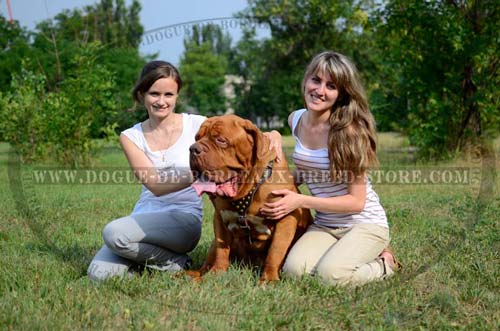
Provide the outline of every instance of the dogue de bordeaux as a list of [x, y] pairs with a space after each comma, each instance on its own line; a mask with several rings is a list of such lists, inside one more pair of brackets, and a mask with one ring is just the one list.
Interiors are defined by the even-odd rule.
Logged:
[[210, 248], [205, 262], [200, 270], [189, 272], [191, 276], [198, 277], [209, 271], [227, 271], [231, 260], [262, 267], [261, 282], [279, 280], [279, 272], [287, 253], [291, 246], [305, 231], [312, 219], [308, 209], [298, 209], [279, 220], [268, 220], [259, 214], [259, 210], [265, 202], [273, 201], [280, 198], [270, 192], [279, 188], [297, 191], [285, 157], [277, 163], [275, 151], [269, 149], [270, 141], [253, 123], [234, 115], [224, 115], [210, 118], [205, 121], [196, 136], [196, 141], [190, 148], [190, 163], [192, 171], [198, 179], [193, 185], [200, 196], [204, 192], [208, 192], [215, 209], [215, 213], [213, 221], [215, 237]]

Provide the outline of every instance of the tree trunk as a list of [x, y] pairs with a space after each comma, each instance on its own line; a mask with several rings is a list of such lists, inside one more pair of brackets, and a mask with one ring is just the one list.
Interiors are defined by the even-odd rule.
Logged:
[[[471, 57], [467, 58], [465, 63], [462, 84], [462, 106], [466, 111], [466, 115], [460, 126], [457, 142], [459, 148], [470, 142], [475, 144], [480, 143], [482, 136], [482, 129], [480, 113], [475, 97], [477, 89], [473, 79], [475, 67], [473, 58]], [[456, 7], [461, 9], [468, 23], [472, 28], [475, 36], [480, 36], [483, 29], [482, 21], [484, 14], [480, 12], [479, 1], [473, 1], [469, 8], [466, 4], [456, 5]], [[467, 127], [471, 129], [473, 134], [472, 140], [466, 134]]]
[[467, 144], [469, 139], [466, 135], [467, 128], [471, 129], [473, 133], [473, 140], [477, 141], [482, 135], [480, 112], [476, 101], [475, 100], [475, 95], [477, 91], [477, 88], [473, 80], [473, 76], [474, 66], [471, 59], [464, 69], [464, 78], [462, 82], [462, 107], [466, 110], [466, 114], [460, 126], [456, 147], [462, 147]]

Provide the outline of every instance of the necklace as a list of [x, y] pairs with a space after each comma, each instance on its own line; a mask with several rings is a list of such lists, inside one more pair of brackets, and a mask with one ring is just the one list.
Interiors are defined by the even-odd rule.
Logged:
[[160, 140], [163, 144], [159, 144], [155, 136], [153, 127], [151, 123], [151, 119], [148, 120], [148, 126], [150, 130], [150, 135], [153, 142], [158, 150], [157, 152], [160, 152], [162, 157], [162, 162], [165, 163], [166, 161], [166, 150], [173, 146], [180, 137], [183, 129], [182, 120], [182, 115], [178, 114], [177, 116], [173, 116], [172, 120], [172, 124], [170, 124], [162, 130], [159, 126], [157, 128], [160, 134]]
[[164, 164], [166, 159], [165, 155], [166, 153], [166, 149], [162, 149], [161, 146], [156, 139], [154, 134], [153, 131], [154, 131], [150, 121], [149, 119], [148, 124], [150, 131], [150, 135], [154, 143], [157, 148], [159, 147], [161, 148], [157, 151], [161, 153], [161, 159]]

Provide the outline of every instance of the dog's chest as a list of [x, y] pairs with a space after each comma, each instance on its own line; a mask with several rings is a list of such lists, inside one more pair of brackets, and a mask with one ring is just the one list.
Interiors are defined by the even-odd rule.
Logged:
[[258, 234], [267, 236], [271, 236], [272, 233], [270, 228], [264, 223], [265, 219], [262, 217], [254, 215], [249, 215], [241, 216], [238, 212], [231, 210], [221, 210], [220, 214], [223, 222], [227, 229], [233, 232], [244, 230], [249, 231], [254, 231]]

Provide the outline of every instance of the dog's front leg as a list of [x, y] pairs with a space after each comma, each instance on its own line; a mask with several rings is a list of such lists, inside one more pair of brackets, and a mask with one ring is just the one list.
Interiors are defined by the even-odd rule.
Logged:
[[226, 227], [223, 222], [220, 214], [216, 210], [213, 221], [214, 227], [214, 233], [215, 237], [207, 260], [210, 264], [210, 271], [227, 271], [230, 263], [230, 253], [231, 237], [229, 231]]
[[216, 240], [214, 239], [212, 242], [207, 254], [205, 261], [199, 270], [190, 270], [186, 271], [187, 275], [188, 275], [197, 281], [201, 281], [201, 277], [208, 272], [209, 272], [214, 264], [215, 258], [215, 249], [216, 243], [215, 245]]
[[265, 261], [264, 266], [260, 280], [262, 282], [279, 280], [279, 272], [289, 248], [293, 240], [297, 226], [297, 219], [293, 212], [277, 222], [270, 247]]

